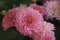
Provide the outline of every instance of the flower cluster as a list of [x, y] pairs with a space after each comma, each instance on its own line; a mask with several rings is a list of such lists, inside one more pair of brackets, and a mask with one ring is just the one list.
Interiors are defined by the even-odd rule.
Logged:
[[26, 36], [26, 35], [30, 37], [35, 40], [55, 40], [55, 35], [53, 31], [54, 29], [55, 31], [55, 28], [53, 24], [48, 22], [43, 19], [43, 16], [46, 16], [46, 18], [52, 18], [53, 20], [54, 17], [59, 20], [60, 15], [59, 17], [58, 13], [59, 15], [59, 10], [57, 5], [57, 1], [48, 1], [42, 6], [40, 6], [36, 4], [31, 4], [31, 5], [27, 7], [27, 6], [23, 8], [24, 7], [20, 7], [14, 8], [9, 10], [5, 16], [2, 21], [2, 26], [4, 30], [6, 30], [11, 27], [15, 27], [17, 31], [18, 31], [22, 34]]
[[4, 30], [5, 30], [11, 26], [11, 27], [14, 26], [16, 27], [17, 31], [18, 31], [22, 34], [26, 36], [26, 35], [34, 39], [35, 40], [55, 40], [54, 31], [53, 33], [54, 27], [54, 25], [43, 20], [43, 18], [42, 14], [38, 11], [34, 9], [31, 7], [27, 7], [25, 8], [16, 8], [9, 10], [3, 19], [2, 23]]

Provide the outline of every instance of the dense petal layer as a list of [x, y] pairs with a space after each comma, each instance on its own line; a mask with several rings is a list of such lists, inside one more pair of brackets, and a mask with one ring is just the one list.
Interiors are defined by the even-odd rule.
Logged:
[[51, 18], [49, 19], [57, 18], [55, 19], [60, 20], [60, 12], [59, 11], [60, 9], [58, 5], [58, 1], [48, 1], [44, 4], [45, 10], [46, 8], [46, 12], [45, 15], [46, 13], [46, 18]]
[[21, 9], [21, 11], [17, 13], [16, 18], [17, 19], [16, 22], [16, 27], [18, 31], [25, 35], [31, 35], [33, 31], [36, 32], [40, 32], [37, 30], [40, 30], [42, 26], [42, 24], [43, 18], [41, 14], [39, 14], [39, 12], [30, 7], [23, 9]]
[[15, 16], [18, 11], [20, 11], [20, 8], [17, 7], [17, 8], [10, 9], [4, 17], [2, 21], [2, 26], [4, 29], [5, 30], [10, 27], [13, 26], [14, 26], [15, 22], [15, 18], [16, 20]]
[[45, 12], [45, 10], [43, 6], [38, 5], [34, 3], [35, 4], [30, 4], [30, 8], [31, 7], [36, 10], [40, 12], [40, 14], [44, 14]]

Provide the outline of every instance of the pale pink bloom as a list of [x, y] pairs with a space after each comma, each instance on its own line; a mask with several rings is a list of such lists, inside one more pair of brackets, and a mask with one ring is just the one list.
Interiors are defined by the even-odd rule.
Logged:
[[42, 0], [46, 2], [49, 1], [56, 1], [54, 0]]
[[[35, 33], [32, 35], [34, 37], [32, 37], [34, 40], [55, 40], [55, 35], [51, 33], [51, 32], [53, 32], [52, 30], [51, 32], [42, 32], [42, 33], [38, 34]], [[33, 35], [34, 35], [34, 36]]]
[[17, 7], [17, 8], [10, 9], [4, 17], [2, 21], [2, 26], [4, 30], [9, 29], [7, 28], [11, 27], [15, 25], [15, 18], [16, 20], [15, 16], [18, 11], [20, 11], [20, 8]]
[[44, 21], [43, 24], [43, 31], [42, 29], [41, 39], [39, 40], [55, 40], [55, 35], [53, 31], [54, 29], [55, 31], [55, 29], [54, 25], [48, 22]]
[[55, 19], [60, 20], [60, 10], [59, 12], [60, 9], [58, 5], [58, 1], [48, 1], [50, 2], [47, 1], [44, 5], [45, 8], [47, 12], [46, 14], [46, 18], [51, 18], [49, 19], [57, 18]]
[[43, 31], [50, 31], [55, 30], [55, 28], [53, 24], [45, 21], [43, 23]]
[[33, 33], [32, 38], [35, 40], [55, 40], [55, 35], [53, 31], [54, 29], [54, 25], [45, 21], [43, 23], [43, 27], [41, 31], [39, 32], [41, 33]]
[[28, 35], [32, 35], [34, 31], [36, 33], [40, 32], [41, 29], [42, 31], [42, 26], [43, 18], [41, 14], [37, 11], [30, 7], [26, 7], [28, 8], [23, 9], [25, 8], [21, 9], [21, 11], [17, 13], [16, 18], [16, 29], [20, 32], [22, 33], [20, 34]]
[[39, 40], [55, 40], [55, 35], [50, 32], [43, 32], [41, 35], [41, 39]]
[[30, 8], [31, 7], [36, 10], [40, 12], [40, 14], [44, 14], [45, 12], [45, 10], [43, 6], [37, 5], [35, 2], [34, 4], [30, 4]]

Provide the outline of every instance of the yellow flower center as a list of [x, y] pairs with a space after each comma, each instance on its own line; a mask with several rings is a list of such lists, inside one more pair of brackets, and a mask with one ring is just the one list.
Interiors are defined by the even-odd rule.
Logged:
[[27, 21], [30, 23], [32, 23], [32, 18], [28, 18]]
[[52, 7], [52, 10], [53, 14], [57, 13], [58, 12], [58, 8], [59, 7], [56, 6]]

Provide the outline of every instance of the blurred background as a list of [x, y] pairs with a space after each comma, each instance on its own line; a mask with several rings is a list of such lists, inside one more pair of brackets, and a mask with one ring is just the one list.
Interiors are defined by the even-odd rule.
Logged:
[[[0, 40], [32, 40], [34, 39], [27, 37], [29, 36], [25, 36], [21, 35], [18, 31], [17, 32], [15, 28], [9, 28], [8, 30], [4, 31], [1, 24], [3, 23], [1, 23], [4, 16], [8, 10], [18, 6], [21, 4], [25, 4], [28, 5], [35, 2], [34, 0], [0, 0]], [[46, 20], [54, 24], [56, 28], [54, 29], [57, 29], [53, 32], [55, 32], [56, 40], [60, 40], [60, 21], [54, 19], [52, 20]], [[41, 5], [43, 5], [43, 0], [37, 0], [36, 3], [36, 4]]]

